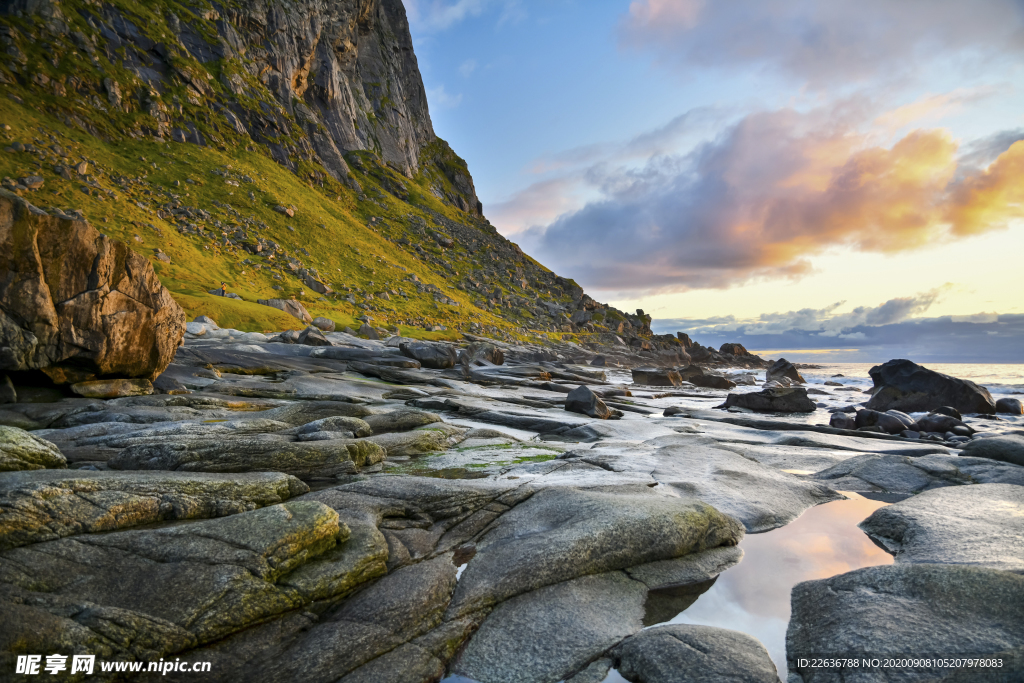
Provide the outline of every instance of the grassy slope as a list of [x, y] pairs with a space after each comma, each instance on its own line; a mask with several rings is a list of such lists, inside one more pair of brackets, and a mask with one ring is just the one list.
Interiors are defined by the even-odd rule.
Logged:
[[[195, 122], [209, 142], [207, 146], [161, 141], [147, 134], [158, 122], [143, 109], [146, 95], [134, 95], [143, 84], [97, 51], [92, 60], [69, 39], [51, 44], [32, 38], [47, 34], [40, 18], [7, 19], [22, 35], [18, 45], [28, 58], [21, 68], [9, 58], [0, 69], [14, 84], [3, 88], [24, 101], [0, 98], [0, 122], [11, 127], [0, 134], [4, 148], [14, 140], [44, 148], [58, 144], [64, 155], [48, 151], [44, 157], [26, 152], [0, 152], [0, 177], [43, 176], [44, 188], [22, 194], [36, 206], [80, 210], [102, 233], [127, 242], [150, 259], [160, 278], [191, 317], [203, 313], [215, 318], [221, 325], [256, 331], [301, 327], [298, 321], [274, 309], [254, 303], [257, 298], [297, 297], [314, 316], [322, 315], [356, 328], [358, 315], [369, 314], [376, 326], [397, 325], [403, 334], [424, 338], [453, 338], [472, 321], [520, 335], [518, 325], [473, 305], [469, 295], [453, 286], [457, 278], [421, 260], [414, 252], [382, 239], [382, 230], [393, 240], [405, 236], [465, 275], [474, 265], [463, 247], [444, 250], [415, 230], [408, 217], [418, 215], [432, 229], [432, 218], [418, 207], [422, 205], [461, 223], [472, 224], [466, 214], [436, 198], [428, 188], [448, 183], [435, 165], [429, 165], [412, 181], [377, 163], [372, 153], [361, 153], [367, 173], [354, 173], [363, 190], [361, 195], [325, 176], [321, 168], [301, 161], [295, 174], [273, 161], [266, 149], [237, 134], [203, 102], [189, 103], [190, 94], [180, 82], [162, 95], [164, 105], [177, 96], [185, 117]], [[271, 239], [318, 272], [340, 296], [353, 289], [359, 294], [401, 290], [409, 296], [367, 302], [390, 311], [365, 312], [338, 297], [321, 297], [284, 270], [254, 269], [245, 259], [272, 266], [266, 259], [195, 236], [180, 234], [174, 222], [158, 218], [155, 208], [170, 200], [174, 194], [182, 205], [204, 208], [213, 218], [198, 222], [221, 239], [212, 222], [219, 219], [228, 230], [237, 223], [234, 216], [214, 205], [214, 201], [230, 205], [242, 215], [269, 227], [248, 234]], [[188, 11], [176, 3], [141, 3], [113, 0], [157, 41], [167, 28], [157, 5], [173, 5], [178, 14]], [[110, 74], [118, 77], [127, 111], [117, 111], [75, 83], [91, 83], [94, 90]], [[223, 94], [218, 72], [237, 73], [231, 64], [203, 64], [180, 57], [181, 69], [194, 73], [211, 70], [206, 87]], [[412, 273], [422, 282], [435, 285], [460, 306], [436, 305], [429, 292], [421, 295], [408, 280]], [[54, 164], [75, 164], [84, 159], [91, 163], [87, 177], [66, 180], [55, 173]], [[94, 33], [74, 11], [78, 1], [62, 3], [71, 29]], [[207, 294], [223, 280], [246, 301], [238, 302]], [[409, 204], [382, 190], [386, 179], [409, 188]], [[297, 207], [293, 219], [273, 211], [280, 204]], [[423, 324], [445, 325], [448, 332], [424, 332]], [[154, 258], [156, 247], [172, 257], [169, 265]], [[44, 86], [29, 80], [37, 72], [52, 80]], [[239, 185], [230, 185], [215, 170], [229, 173]], [[370, 217], [382, 218], [387, 228], [375, 228]], [[67, 94], [54, 94], [55, 83], [65, 84]], [[86, 181], [96, 182], [102, 190], [86, 187]], [[125, 185], [117, 182], [122, 176], [133, 180]]]

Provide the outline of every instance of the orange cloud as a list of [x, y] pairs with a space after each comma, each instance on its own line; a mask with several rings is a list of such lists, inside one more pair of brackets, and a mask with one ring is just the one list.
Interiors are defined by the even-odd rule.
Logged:
[[1024, 140], [1013, 143], [988, 169], [977, 175], [966, 178], [953, 192], [952, 200], [947, 208], [946, 218], [952, 226], [953, 233], [959, 236], [971, 235], [1005, 227], [1010, 220], [1024, 218]]

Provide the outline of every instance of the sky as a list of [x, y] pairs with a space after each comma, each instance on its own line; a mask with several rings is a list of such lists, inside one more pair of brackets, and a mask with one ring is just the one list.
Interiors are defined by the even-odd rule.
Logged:
[[750, 348], [839, 361], [875, 362], [898, 356], [933, 362], [1024, 362], [1024, 15], [1021, 0], [834, 0], [824, 3], [807, 0], [404, 0], [436, 133], [467, 161], [486, 215], [499, 231], [558, 274], [575, 279], [597, 300], [653, 315], [655, 332], [686, 332], [705, 345], [737, 341]]

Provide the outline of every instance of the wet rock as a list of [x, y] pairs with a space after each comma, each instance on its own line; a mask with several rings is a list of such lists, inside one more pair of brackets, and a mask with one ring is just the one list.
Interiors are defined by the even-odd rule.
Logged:
[[884, 433], [893, 434], [898, 434], [911, 427], [897, 416], [872, 410], [865, 409], [857, 411], [855, 421], [855, 428], [859, 429], [867, 427], [879, 427]]
[[690, 383], [697, 387], [721, 389], [731, 389], [738, 385], [726, 377], [708, 372], [699, 366], [694, 365], [690, 365], [680, 369], [679, 374], [682, 380]]
[[293, 299], [259, 299], [256, 303], [279, 309], [300, 320], [306, 324], [311, 324], [313, 321], [309, 313], [301, 303]]
[[999, 436], [973, 440], [963, 447], [962, 455], [977, 458], [982, 458], [1024, 466], [1024, 437], [1016, 436]]
[[762, 412], [792, 413], [797, 412], [814, 412], [817, 408], [816, 404], [808, 398], [806, 389], [798, 387], [766, 388], [760, 392], [754, 392], [742, 394], [729, 394], [725, 403], [718, 407], [726, 409], [736, 407]]
[[883, 492], [905, 494], [912, 494], [935, 488], [978, 483], [999, 483], [1024, 485], [1024, 468], [983, 458], [934, 454], [915, 457], [887, 454], [863, 454], [854, 456], [812, 475], [813, 479], [826, 483], [834, 489], [859, 492]]
[[613, 412], [607, 406], [602, 399], [586, 386], [579, 386], [568, 394], [565, 399], [565, 410], [586, 415], [600, 419], [608, 419], [613, 417]]
[[148, 395], [153, 393], [153, 384], [147, 379], [111, 379], [109, 380], [96, 380], [76, 383], [71, 385], [71, 389], [77, 394], [86, 398], [109, 399], [122, 397]]
[[979, 484], [926, 491], [896, 504], [878, 509], [858, 526], [895, 557], [897, 562], [971, 565], [1024, 573], [1024, 540], [1020, 535], [1021, 521], [1024, 516], [1024, 487], [1010, 484]]
[[159, 470], [197, 472], [281, 472], [293, 475], [301, 479], [333, 477], [357, 472], [361, 467], [381, 462], [386, 456], [385, 450], [376, 444], [365, 440], [337, 440], [310, 442], [292, 442], [262, 439], [258, 436], [244, 436], [222, 441], [206, 438], [193, 440], [130, 446], [108, 461], [109, 468], [119, 470]]
[[1024, 414], [1024, 404], [1019, 399], [1007, 398], [1002, 398], [996, 401], [996, 412], [1006, 414], [1019, 415]]
[[931, 413], [936, 414], [942, 415], [946, 415], [954, 418], [958, 420], [962, 420], [962, 415], [958, 409], [948, 406], [942, 406], [932, 410]]
[[794, 382], [802, 384], [806, 382], [792, 363], [782, 357], [771, 364], [766, 371], [766, 381], [779, 381], [782, 377]]
[[91, 380], [99, 376], [155, 378], [170, 363], [184, 332], [185, 314], [159, 281], [149, 261], [123, 244], [105, 237], [84, 221], [50, 217], [13, 194], [0, 189], [0, 271], [11, 274], [0, 289], [0, 371], [42, 370], [59, 384]]
[[584, 667], [587, 663], [624, 638], [640, 630], [646, 590], [642, 584], [631, 580], [622, 571], [591, 575], [547, 586], [503, 602], [485, 620], [453, 667], [455, 673], [477, 680], [498, 683], [555, 683]]
[[883, 411], [893, 409], [909, 412], [922, 412], [948, 405], [963, 413], [995, 414], [995, 403], [987, 390], [968, 380], [963, 380], [929, 370], [908, 360], [898, 359], [872, 368], [869, 372], [874, 383], [874, 394], [867, 404], [866, 408]]
[[223, 518], [178, 524], [165, 528], [82, 535], [8, 550], [0, 555], [0, 583], [7, 636], [51, 651], [66, 647], [124, 657], [161, 656], [221, 638], [246, 626], [330, 596], [324, 594], [325, 582], [297, 581], [294, 572], [345, 542], [350, 533], [333, 509], [314, 501], [293, 501]]
[[0, 550], [79, 534], [105, 532], [167, 520], [195, 519], [225, 516], [279, 503], [308, 491], [308, 487], [296, 478], [277, 473], [225, 474], [154, 472], [102, 472], [82, 470], [36, 470], [8, 474], [0, 479]]
[[[1024, 576], [1010, 572], [967, 566], [899, 563], [891, 566], [869, 567], [822, 580], [802, 582], [792, 589], [792, 615], [785, 640], [789, 672], [807, 683], [837, 682], [845, 679], [844, 671], [811, 668], [799, 662], [816, 657], [861, 657], [910, 656], [940, 653], [942, 657], [975, 657], [1007, 650], [1009, 645], [1024, 642]], [[946, 672], [936, 669], [900, 670], [900, 681], [934, 681]]]
[[834, 412], [830, 417], [829, 426], [841, 429], [851, 430], [856, 429], [856, 422], [854, 417], [848, 414], [841, 412]]
[[323, 334], [317, 327], [308, 327], [300, 333], [297, 339], [297, 343], [309, 346], [334, 346]]
[[684, 624], [673, 624], [648, 629], [627, 639], [609, 652], [620, 674], [629, 680], [639, 683], [703, 683], [711, 681], [741, 681], [753, 683], [776, 683], [779, 679], [775, 666], [764, 646], [756, 639], [746, 634], [735, 631], [707, 626]]
[[658, 368], [635, 368], [631, 370], [633, 383], [648, 386], [681, 386], [682, 382], [682, 378], [678, 372], [672, 369]]
[[959, 428], [966, 428], [969, 434], [973, 434], [974, 430], [957, 418], [942, 414], [937, 414], [933, 413], [921, 418], [917, 423], [917, 431], [945, 433], [949, 431], [953, 431]]
[[686, 411], [681, 408], [673, 406], [670, 406], [663, 411], [663, 416], [667, 417], [686, 414]]
[[406, 408], [400, 408], [393, 411], [366, 416], [365, 420], [376, 435], [391, 432], [402, 432], [407, 431], [428, 425], [443, 422], [439, 416], [430, 412]]
[[363, 437], [371, 435], [374, 431], [370, 424], [359, 418], [343, 416], [334, 416], [313, 421], [304, 425], [296, 431], [298, 435], [321, 434], [330, 434], [340, 432], [347, 432], [356, 437]]
[[662, 496], [650, 491], [595, 491], [555, 488], [542, 489], [503, 515], [476, 543], [476, 555], [464, 571], [448, 611], [449, 618], [460, 617], [527, 592], [589, 574], [596, 574], [702, 551], [722, 545], [736, 545], [743, 536], [742, 526], [735, 520], [698, 501]]
[[55, 445], [24, 430], [16, 427], [0, 426], [0, 472], [12, 472], [26, 470], [62, 469], [67, 467], [67, 461]]
[[399, 344], [399, 349], [405, 356], [417, 360], [423, 368], [440, 369], [454, 368], [457, 360], [457, 354], [455, 348], [451, 345], [420, 342], [404, 342]]

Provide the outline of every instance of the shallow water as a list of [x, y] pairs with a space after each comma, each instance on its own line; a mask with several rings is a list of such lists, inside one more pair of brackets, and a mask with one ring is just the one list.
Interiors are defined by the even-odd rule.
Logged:
[[785, 636], [790, 614], [790, 595], [792, 587], [803, 581], [826, 578], [868, 566], [891, 564], [894, 558], [873, 543], [856, 525], [886, 503], [864, 498], [854, 493], [846, 493], [850, 500], [833, 501], [807, 510], [795, 521], [783, 527], [759, 534], [747, 535], [740, 544], [745, 553], [742, 562], [720, 575], [717, 581], [687, 609], [665, 623], [701, 624], [740, 631], [755, 637], [765, 646], [784, 680], [786, 675]]

